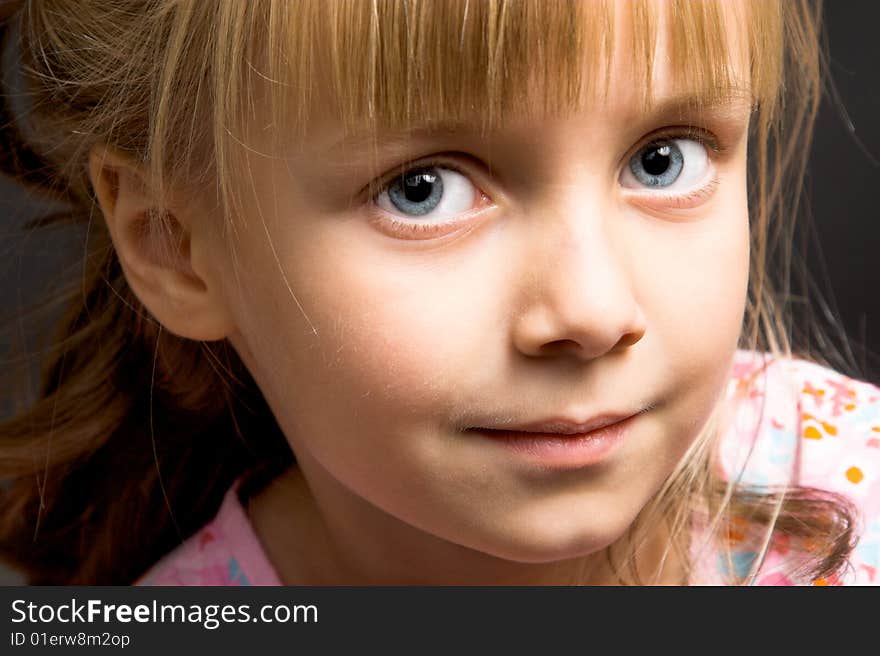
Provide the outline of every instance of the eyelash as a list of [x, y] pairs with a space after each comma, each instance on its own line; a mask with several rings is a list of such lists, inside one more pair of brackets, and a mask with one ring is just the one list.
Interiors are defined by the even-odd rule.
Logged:
[[[394, 233], [410, 239], [425, 239], [437, 234], [441, 235], [449, 231], [450, 227], [458, 225], [482, 211], [483, 208], [464, 213], [439, 223], [417, 223], [397, 219], [380, 208], [376, 204], [378, 196], [389, 189], [392, 182], [404, 174], [414, 169], [438, 167], [454, 171], [470, 180], [472, 176], [462, 167], [442, 155], [425, 160], [409, 162], [398, 167], [392, 172], [369, 185], [369, 202], [373, 221]], [[708, 131], [690, 126], [681, 126], [661, 130], [641, 140], [638, 146], [629, 152], [623, 160], [625, 167], [633, 155], [646, 146], [657, 141], [679, 139], [689, 139], [697, 141], [709, 151], [711, 161], [723, 157], [727, 151], [727, 147]], [[718, 187], [719, 180], [716, 174], [711, 180], [698, 189], [685, 194], [668, 194], [653, 192], [634, 192], [634, 195], [662, 201], [666, 205], [676, 208], [688, 207], [710, 197]], [[482, 203], [491, 200], [482, 190], [474, 185]]]

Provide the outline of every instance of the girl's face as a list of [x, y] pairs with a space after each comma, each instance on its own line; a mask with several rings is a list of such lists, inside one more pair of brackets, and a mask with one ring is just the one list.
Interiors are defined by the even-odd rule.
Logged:
[[[295, 453], [312, 499], [331, 535], [360, 545], [396, 544], [413, 563], [446, 552], [476, 559], [544, 563], [584, 556], [616, 541], [663, 483], [705, 423], [721, 394], [741, 326], [747, 289], [749, 237], [746, 185], [746, 141], [750, 104], [740, 98], [691, 112], [664, 68], [662, 36], [655, 71], [656, 109], [642, 112], [621, 35], [607, 99], [559, 120], [517, 120], [482, 137], [473, 126], [380, 135], [376, 162], [369, 139], [342, 138], [342, 126], [329, 105], [318, 112], [305, 141], [280, 159], [251, 155], [249, 172], [255, 193], [232, 258], [212, 263], [237, 326], [229, 336], [263, 391]], [[593, 464], [513, 450], [468, 428], [496, 428], [562, 418], [583, 420], [607, 413], [636, 416], [620, 443]], [[364, 189], [378, 177], [385, 187], [374, 199]]]

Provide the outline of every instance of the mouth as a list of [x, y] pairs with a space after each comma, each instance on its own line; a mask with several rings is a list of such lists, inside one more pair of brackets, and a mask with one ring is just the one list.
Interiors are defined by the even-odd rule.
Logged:
[[582, 436], [626, 420], [647, 410], [646, 408], [633, 412], [605, 412], [584, 420], [579, 420], [564, 416], [558, 416], [526, 423], [516, 424], [512, 423], [501, 425], [481, 427], [474, 427], [467, 429], [490, 433], [507, 434], [559, 435]]
[[577, 468], [596, 464], [608, 458], [624, 440], [636, 420], [645, 410], [632, 413], [605, 413], [583, 421], [560, 417], [508, 427], [475, 427], [467, 429], [468, 433], [481, 437], [489, 444], [528, 459], [542, 466], [556, 469]]

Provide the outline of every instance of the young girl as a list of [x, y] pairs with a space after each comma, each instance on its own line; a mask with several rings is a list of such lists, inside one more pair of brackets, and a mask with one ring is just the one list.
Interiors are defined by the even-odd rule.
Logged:
[[820, 92], [819, 7], [805, 1], [372, 0], [124, 1], [43, 0], [3, 3], [8, 102], [3, 127], [3, 167], [23, 183], [60, 193], [69, 210], [40, 222], [84, 225], [83, 268], [68, 280], [67, 308], [47, 357], [39, 400], [0, 426], [1, 554], [33, 584], [831, 584], [880, 582], [880, 389], [792, 352], [784, 293], [796, 193]]

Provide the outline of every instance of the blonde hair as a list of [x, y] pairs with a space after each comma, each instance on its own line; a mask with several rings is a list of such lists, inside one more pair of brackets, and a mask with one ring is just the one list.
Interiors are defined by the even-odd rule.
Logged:
[[[87, 175], [86, 156], [95, 144], [107, 144], [147, 169], [158, 199], [173, 185], [213, 196], [227, 221], [221, 226], [231, 248], [244, 222], [242, 172], [258, 115], [268, 142], [305, 135], [317, 87], [335, 103], [346, 130], [390, 128], [481, 118], [483, 129], [497, 126], [513, 114], [567, 112], [608, 88], [617, 2], [555, 0], [337, 0], [227, 2], [220, 0], [42, 0], [19, 2], [4, 24], [20, 48], [22, 87], [28, 97], [29, 113], [14, 123], [5, 108], [2, 167], [23, 182], [54, 191], [70, 204], [63, 218], [89, 227], [89, 247], [81, 276], [57, 297], [68, 308], [46, 359], [40, 399], [0, 426], [0, 477], [11, 480], [0, 509], [0, 550], [35, 583], [128, 583], [210, 517], [229, 483], [246, 468], [275, 461], [280, 468], [294, 462], [286, 443], [248, 372], [228, 344], [195, 343], [164, 333], [127, 286], [104, 224], [94, 220], [95, 200]], [[820, 5], [803, 0], [745, 0], [741, 5], [748, 80], [736, 80], [722, 2], [667, 2], [671, 69], [679, 86], [708, 101], [746, 89], [754, 106], [750, 130], [751, 248], [749, 294], [740, 347], [792, 356], [784, 305], [774, 288], [790, 268], [790, 239], [809, 140], [821, 91], [819, 33]], [[852, 547], [853, 513], [843, 499], [799, 488], [756, 492], [719, 479], [712, 466], [717, 425], [713, 417], [656, 498], [647, 505], [618, 549], [606, 552], [623, 582], [642, 582], [633, 557], [651, 524], [669, 522], [672, 546], [687, 560], [686, 541], [694, 513], [703, 513], [721, 545], [732, 520], [744, 518], [761, 550], [749, 575], [731, 582], [750, 582], [775, 532], [786, 532], [809, 545], [803, 567], [804, 577], [826, 576], [840, 569]], [[632, 50], [645, 106], [653, 103], [651, 79], [660, 15], [656, 2], [631, 0]], [[121, 462], [131, 471], [131, 482], [107, 476]], [[770, 260], [781, 260], [783, 274], [776, 281], [767, 273]], [[177, 519], [170, 509], [188, 508], [188, 515]]]

